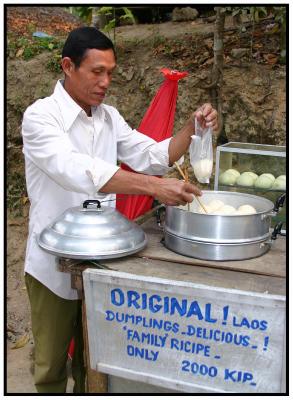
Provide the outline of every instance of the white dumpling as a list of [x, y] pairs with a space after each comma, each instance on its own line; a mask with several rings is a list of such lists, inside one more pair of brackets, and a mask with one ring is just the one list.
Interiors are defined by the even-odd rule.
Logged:
[[223, 206], [218, 209], [213, 211], [212, 214], [217, 215], [234, 215], [236, 211], [236, 209], [232, 206], [224, 204]]
[[236, 178], [240, 176], [240, 174], [238, 170], [234, 169], [231, 168], [231, 169], [226, 170], [225, 172], [233, 174], [235, 177]]
[[221, 207], [225, 205], [224, 204], [221, 200], [215, 199], [211, 201], [208, 204], [208, 205], [211, 210], [211, 212], [215, 211]]
[[235, 215], [244, 215], [242, 212], [236, 209], [234, 216]]
[[273, 174], [269, 173], [265, 173], [260, 176], [265, 176], [271, 179], [273, 183], [275, 180], [275, 178]]
[[281, 175], [277, 177], [276, 180], [281, 180], [281, 179], [286, 181], [286, 175]]
[[279, 178], [275, 180], [272, 186], [272, 189], [280, 190], [284, 190], [285, 192], [286, 188], [286, 180], [281, 178], [280, 180]]
[[222, 215], [231, 215], [235, 214], [236, 210], [233, 206], [229, 205], [223, 205], [222, 207], [217, 210], [217, 212], [221, 214]]
[[255, 214], [256, 212], [255, 208], [253, 206], [246, 204], [244, 205], [240, 205], [242, 206], [238, 207], [238, 212], [242, 214]]

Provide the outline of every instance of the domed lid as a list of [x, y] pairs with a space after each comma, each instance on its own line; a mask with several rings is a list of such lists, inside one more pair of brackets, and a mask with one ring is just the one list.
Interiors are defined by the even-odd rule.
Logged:
[[42, 231], [38, 237], [38, 243], [41, 248], [50, 253], [63, 258], [86, 259], [108, 259], [121, 257], [129, 255], [139, 251], [146, 246], [147, 240], [145, 233], [139, 226], [125, 217], [114, 208], [106, 206], [102, 206], [98, 200], [86, 200], [81, 207], [75, 207], [67, 209], [64, 213]]

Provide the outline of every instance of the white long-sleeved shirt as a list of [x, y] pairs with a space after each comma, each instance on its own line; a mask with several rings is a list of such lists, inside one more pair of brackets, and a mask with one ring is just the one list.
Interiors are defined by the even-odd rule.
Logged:
[[[53, 94], [46, 98], [38, 100], [25, 111], [22, 125], [23, 151], [25, 158], [26, 181], [28, 194], [31, 203], [29, 217], [29, 234], [27, 244], [25, 263], [25, 271], [33, 276], [56, 294], [65, 299], [77, 299], [77, 291], [71, 288], [71, 281], [70, 274], [58, 271], [58, 258], [42, 250], [37, 243], [37, 236], [45, 227], [68, 208], [81, 205], [86, 199], [110, 200], [115, 198], [114, 194], [100, 194], [99, 189], [105, 185], [118, 170], [117, 160], [121, 160], [136, 171], [154, 175], [164, 175], [168, 170], [169, 159], [168, 152], [170, 138], [158, 143], [145, 135], [131, 129], [117, 110], [113, 107], [103, 104], [97, 107], [92, 107], [92, 116], [88, 117], [84, 110], [76, 103], [64, 89], [62, 81], [58, 81]], [[115, 207], [115, 201], [110, 201], [107, 205]]]

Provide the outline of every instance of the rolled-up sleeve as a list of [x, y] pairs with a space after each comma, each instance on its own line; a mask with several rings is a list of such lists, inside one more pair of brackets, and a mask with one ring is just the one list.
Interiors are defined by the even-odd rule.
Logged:
[[135, 171], [152, 175], [165, 175], [171, 168], [169, 165], [169, 155], [168, 150], [171, 138], [166, 139], [160, 142], [157, 142], [146, 135], [141, 133], [134, 129], [132, 129], [118, 112], [115, 118], [116, 124], [116, 128], [118, 132], [118, 156], [119, 160], [126, 164]]
[[35, 106], [27, 109], [24, 115], [22, 126], [23, 146], [24, 155], [54, 181], [66, 190], [90, 195], [94, 195], [117, 171], [119, 167], [105, 161], [100, 158], [81, 153], [76, 150], [70, 140], [68, 134], [64, 132], [55, 118], [47, 112], [42, 112]]

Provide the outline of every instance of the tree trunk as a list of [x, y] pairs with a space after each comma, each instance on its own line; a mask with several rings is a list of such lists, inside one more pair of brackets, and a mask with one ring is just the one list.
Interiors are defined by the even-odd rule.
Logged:
[[101, 29], [107, 24], [107, 17], [104, 15], [100, 15], [98, 14], [99, 10], [102, 7], [92, 7], [92, 15], [91, 26]]
[[221, 134], [223, 127], [222, 101], [222, 94], [223, 72], [223, 64], [224, 60], [223, 51], [224, 47], [223, 42], [224, 33], [225, 17], [225, 9], [221, 7], [215, 7], [216, 15], [215, 27], [214, 36], [214, 62], [212, 72], [212, 79], [211, 92], [212, 100], [217, 109], [218, 113], [219, 121], [219, 134]]

